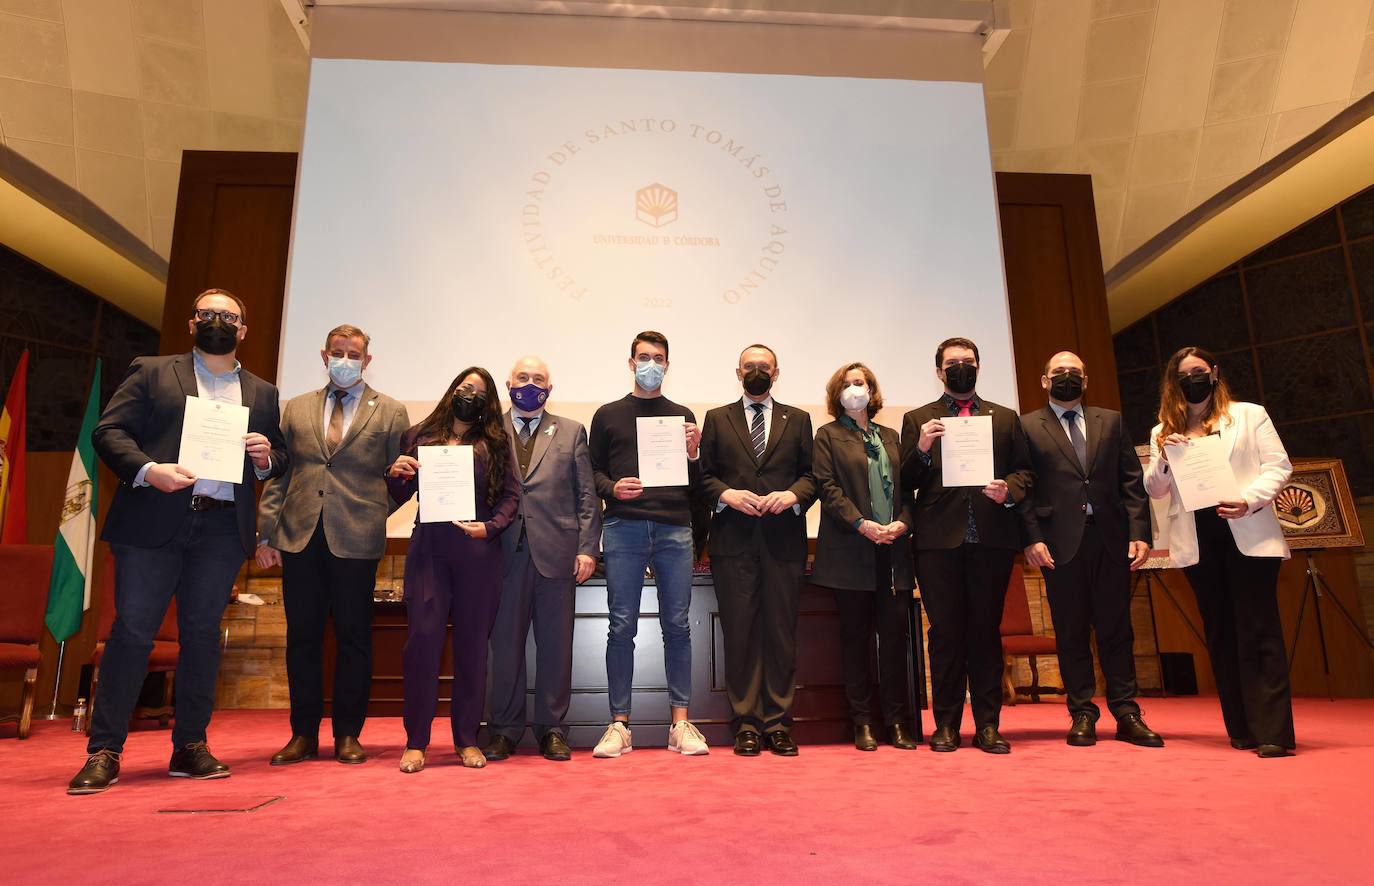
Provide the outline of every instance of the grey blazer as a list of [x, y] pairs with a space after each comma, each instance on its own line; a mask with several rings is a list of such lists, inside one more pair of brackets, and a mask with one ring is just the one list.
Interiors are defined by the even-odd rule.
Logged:
[[385, 551], [385, 522], [393, 507], [383, 475], [399, 454], [401, 438], [410, 425], [406, 406], [366, 385], [349, 429], [332, 457], [325, 456], [324, 404], [327, 388], [300, 395], [287, 402], [282, 413], [281, 427], [291, 459], [288, 471], [266, 487], [259, 504], [259, 538], [281, 551], [299, 553], [308, 544], [322, 516], [330, 553], [343, 559], [378, 559]]
[[[575, 555], [585, 554], [595, 558], [599, 552], [602, 515], [600, 501], [596, 494], [585, 429], [580, 423], [545, 412], [535, 432], [536, 437], [528, 471], [522, 479], [522, 493], [515, 523], [501, 535], [504, 555], [509, 559], [523, 539], [538, 572], [548, 578], [573, 577]], [[518, 464], [517, 435], [509, 410], [504, 418], [511, 441], [512, 453]]]

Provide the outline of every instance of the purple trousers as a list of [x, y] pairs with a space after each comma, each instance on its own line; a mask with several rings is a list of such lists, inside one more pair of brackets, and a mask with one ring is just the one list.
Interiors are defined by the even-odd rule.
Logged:
[[405, 593], [408, 621], [407, 639], [403, 652], [404, 694], [403, 714], [408, 748], [427, 749], [439, 694], [439, 673], [447, 627], [452, 624], [452, 663], [451, 722], [455, 748], [475, 746], [485, 701], [488, 641], [498, 608], [502, 584], [502, 555], [500, 538], [472, 539], [448, 522], [416, 525], [406, 560]]

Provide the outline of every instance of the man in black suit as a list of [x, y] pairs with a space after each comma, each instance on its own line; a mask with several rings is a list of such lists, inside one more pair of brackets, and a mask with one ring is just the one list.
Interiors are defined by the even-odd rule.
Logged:
[[[1011, 746], [999, 733], [1003, 663], [1000, 628], [1005, 596], [1016, 552], [1025, 545], [1024, 509], [1034, 481], [1024, 435], [1016, 411], [979, 398], [975, 391], [980, 358], [976, 344], [966, 338], [952, 338], [941, 343], [935, 354], [936, 374], [946, 390], [940, 399], [905, 414], [901, 433], [902, 483], [905, 496], [915, 495], [913, 510], [917, 578], [930, 624], [928, 636], [932, 682], [932, 706], [936, 727], [929, 742], [932, 750], [946, 752], [958, 749], [966, 683], [976, 730], [974, 744], [985, 753], [1008, 754]], [[989, 416], [992, 420], [994, 478], [983, 487], [944, 487], [941, 447], [934, 444], [945, 434], [944, 419], [955, 416]]]
[[[278, 389], [240, 367], [235, 357], [236, 345], [247, 335], [243, 302], [225, 290], [209, 289], [195, 298], [188, 327], [196, 342], [192, 353], [135, 359], [93, 431], [94, 449], [120, 480], [101, 534], [114, 552], [116, 616], [102, 662], [99, 699], [95, 699], [87, 762], [69, 784], [68, 794], [99, 793], [116, 783], [129, 721], [143, 682], [153, 641], [173, 597], [177, 599], [180, 653], [176, 675], [176, 716], [169, 776], [200, 779], [227, 778], [230, 770], [209, 752], [206, 741], [220, 656], [220, 620], [238, 570], [256, 546], [254, 482], [281, 475], [289, 460], [280, 428]], [[187, 397], [243, 405], [250, 410], [240, 482], [200, 479], [177, 462]]]
[[736, 373], [744, 389], [741, 399], [707, 412], [701, 446], [703, 498], [715, 508], [708, 544], [724, 636], [726, 690], [732, 706], [736, 755], [757, 756], [763, 742], [777, 756], [795, 756], [799, 752], [790, 735], [796, 664], [796, 627], [807, 546], [804, 514], [816, 498], [812, 469], [812, 433], [809, 413], [775, 402], [770, 393], [780, 374], [776, 356], [766, 345], [754, 344], [742, 351]]
[[1028, 509], [1029, 544], [1025, 549], [1025, 562], [1042, 570], [1055, 628], [1059, 662], [1072, 724], [1066, 742], [1073, 746], [1094, 745], [1100, 709], [1091, 700], [1096, 687], [1089, 633], [1096, 633], [1098, 652], [1107, 685], [1107, 707], [1117, 721], [1116, 739], [1143, 746], [1160, 747], [1164, 741], [1143, 722], [1138, 704], [1130, 613], [1130, 572], [1145, 562], [1150, 548], [1151, 525], [1141, 466], [1118, 412], [1081, 404], [1087, 381], [1085, 365], [1078, 356], [1065, 350], [1050, 358], [1040, 381], [1050, 400], [1045, 408], [1021, 416], [1035, 472], [1034, 508]]

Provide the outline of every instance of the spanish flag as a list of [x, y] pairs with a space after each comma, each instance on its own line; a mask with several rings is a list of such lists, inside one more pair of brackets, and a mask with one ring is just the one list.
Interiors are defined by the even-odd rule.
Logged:
[[27, 544], [26, 474], [25, 467], [26, 433], [26, 384], [29, 353], [27, 348], [21, 355], [13, 376], [0, 418], [0, 442], [3, 446], [3, 467], [0, 474], [0, 544]]

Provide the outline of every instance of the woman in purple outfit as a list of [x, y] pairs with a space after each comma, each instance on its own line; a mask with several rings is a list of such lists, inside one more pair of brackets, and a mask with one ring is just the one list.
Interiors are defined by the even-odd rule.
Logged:
[[400, 762], [400, 771], [412, 774], [423, 769], [437, 703], [440, 663], [447, 626], [452, 623], [453, 678], [451, 709], [453, 739], [465, 767], [480, 768], [487, 763], [476, 742], [487, 681], [487, 644], [498, 606], [502, 581], [502, 551], [499, 536], [511, 523], [517, 510], [520, 485], [493, 380], [487, 370], [474, 366], [460, 372], [430, 415], [403, 436], [400, 455], [388, 472], [389, 493], [399, 504], [409, 500], [419, 487], [418, 445], [473, 445], [477, 520], [464, 522], [416, 523], [410, 542], [404, 584], [408, 621], [407, 640], [403, 651], [405, 750]]

